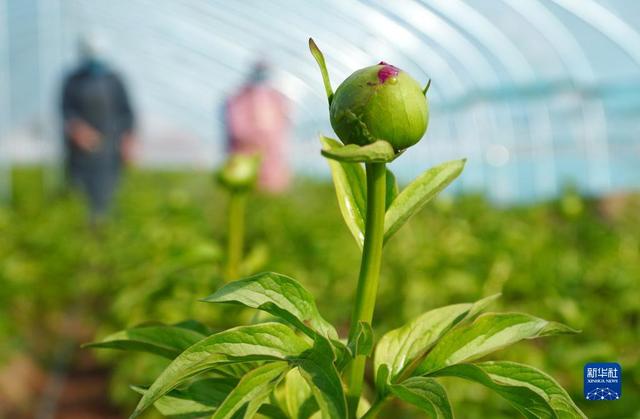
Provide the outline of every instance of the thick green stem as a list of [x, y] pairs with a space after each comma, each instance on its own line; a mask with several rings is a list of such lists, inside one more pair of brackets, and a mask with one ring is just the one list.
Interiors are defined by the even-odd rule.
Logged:
[[[371, 324], [373, 315], [378, 287], [384, 234], [385, 198], [386, 190], [386, 168], [384, 163], [366, 163], [367, 191], [367, 201], [365, 234], [355, 307], [351, 324], [350, 335], [355, 332], [360, 321]], [[354, 418], [361, 395], [365, 369], [366, 357], [361, 355], [352, 360], [348, 373], [348, 386], [347, 395], [350, 418]]]
[[225, 273], [225, 279], [229, 281], [238, 279], [238, 273], [239, 265], [242, 259], [244, 236], [244, 223], [246, 200], [246, 193], [240, 192], [232, 191], [229, 197], [228, 218], [229, 216], [227, 251], [227, 261]]

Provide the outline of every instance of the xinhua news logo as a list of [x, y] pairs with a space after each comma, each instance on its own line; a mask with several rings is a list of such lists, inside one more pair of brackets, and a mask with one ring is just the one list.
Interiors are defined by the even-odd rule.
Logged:
[[584, 395], [585, 399], [594, 401], [617, 400], [622, 396], [622, 371], [621, 366], [617, 363], [589, 363], [584, 366]]

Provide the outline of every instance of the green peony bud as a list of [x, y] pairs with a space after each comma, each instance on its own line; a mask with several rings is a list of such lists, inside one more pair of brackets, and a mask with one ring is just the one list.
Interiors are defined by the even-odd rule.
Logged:
[[407, 148], [417, 143], [426, 132], [429, 116], [428, 105], [425, 93], [414, 79], [405, 72], [391, 65], [381, 62], [377, 65], [364, 68], [355, 72], [340, 85], [331, 99], [330, 110], [330, 118], [333, 129], [344, 144], [355, 144], [363, 146], [379, 140], [384, 140], [391, 144], [396, 152]]
[[255, 155], [233, 154], [229, 158], [225, 163], [222, 168], [217, 174], [218, 181], [225, 187], [231, 190], [238, 191], [248, 190], [253, 187], [257, 179], [260, 161], [259, 157]]

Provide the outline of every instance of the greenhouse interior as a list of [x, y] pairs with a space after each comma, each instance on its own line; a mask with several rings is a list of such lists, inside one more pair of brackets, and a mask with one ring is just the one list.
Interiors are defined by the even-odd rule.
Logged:
[[162, 0], [0, 0], [0, 418], [34, 419], [207, 418], [408, 418], [464, 419], [553, 418], [640, 419], [640, 2], [633, 0]]

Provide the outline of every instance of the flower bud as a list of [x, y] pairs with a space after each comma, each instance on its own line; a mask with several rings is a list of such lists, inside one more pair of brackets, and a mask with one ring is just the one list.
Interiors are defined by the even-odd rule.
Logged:
[[330, 107], [330, 118], [333, 129], [344, 144], [368, 145], [378, 140], [384, 140], [391, 144], [395, 151], [403, 150], [417, 143], [426, 132], [429, 116], [426, 96], [419, 85], [410, 75], [394, 66], [381, 62], [377, 65], [364, 68], [355, 72], [340, 85], [333, 96]]
[[224, 186], [231, 190], [239, 191], [251, 189], [254, 185], [257, 179], [259, 166], [259, 157], [254, 155], [232, 154], [217, 174], [218, 181]]

